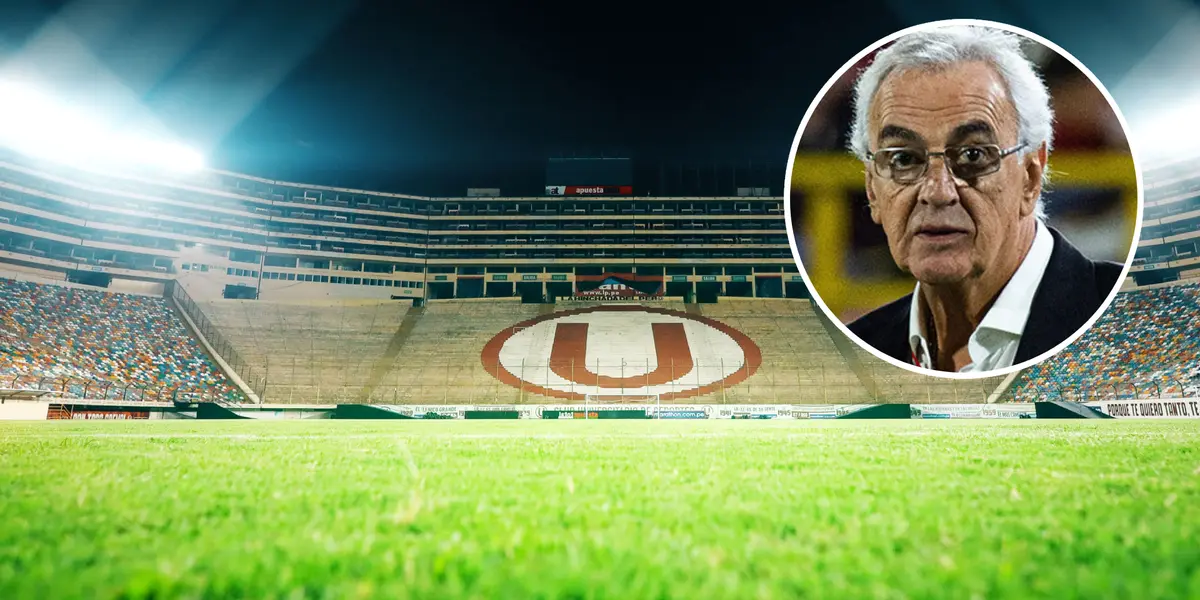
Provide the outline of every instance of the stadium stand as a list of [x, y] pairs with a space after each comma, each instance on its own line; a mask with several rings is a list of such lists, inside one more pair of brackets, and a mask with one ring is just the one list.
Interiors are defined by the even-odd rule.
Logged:
[[411, 306], [391, 301], [364, 300], [320, 301], [293, 303], [240, 300], [212, 300], [199, 306], [241, 356], [246, 357], [251, 367], [266, 376], [265, 402], [322, 404], [357, 401], [377, 362], [383, 357], [391, 339]]
[[[808, 300], [786, 241], [781, 199], [755, 187], [720, 197], [566, 196], [548, 197], [427, 197], [281, 182], [217, 170], [168, 179], [86, 172], [0, 151], [0, 263], [59, 279], [98, 271], [112, 277], [114, 291], [133, 281], [186, 292], [189, 315], [203, 332], [210, 324], [233, 356], [222, 357], [266, 403], [514, 403], [546, 400], [531, 386], [506, 380], [480, 354], [491, 338], [534, 318], [598, 305], [579, 296], [614, 273], [661, 283], [660, 300], [641, 304], [713, 320], [745, 335], [761, 350], [761, 363], [751, 376], [673, 401], [727, 403], [977, 402], [995, 400], [1006, 378], [951, 380], [922, 376], [890, 366], [850, 343]], [[105, 330], [81, 315], [78, 327], [62, 322], [25, 329], [37, 318], [5, 314], [3, 376], [76, 376], [156, 390], [201, 385], [238, 397], [161, 298], [78, 290], [70, 297], [84, 316], [113, 305], [125, 325]], [[1195, 364], [1194, 319], [1155, 303], [1187, 304], [1191, 287], [1136, 291], [1121, 296], [1097, 331], [1056, 359], [1016, 379], [1004, 397], [1026, 399], [1056, 390], [1128, 386], [1150, 395], [1186, 388]], [[1146, 228], [1132, 275], [1142, 287], [1200, 276], [1195, 164], [1147, 176]], [[531, 358], [523, 375], [537, 381], [553, 370]], [[93, 348], [70, 356], [56, 351], [56, 343], [78, 333], [68, 346]], [[1157, 349], [1132, 359], [1125, 345], [1138, 341]], [[1097, 383], [1088, 373], [1101, 373], [1108, 383]], [[6, 294], [4, 307], [20, 303]], [[1137, 331], [1121, 334], [1124, 321]]]
[[406, 344], [389, 365], [370, 395], [370, 401], [385, 403], [452, 403], [456, 402], [499, 403], [519, 402], [522, 392], [503, 383], [493, 375], [496, 365], [482, 365], [480, 354], [483, 345], [496, 334], [517, 323], [537, 316], [541, 305], [520, 303], [516, 298], [490, 300], [447, 300], [430, 302], [416, 318], [411, 331], [412, 343]]
[[1015, 386], [1014, 397], [1026, 401], [1066, 398], [1072, 400], [1097, 400], [1143, 396], [1177, 396], [1186, 393], [1195, 394], [1200, 381], [1200, 283], [1188, 283], [1127, 291], [1119, 294], [1111, 307], [1084, 336], [1054, 357], [1023, 372]]
[[810, 300], [776, 300], [723, 298], [718, 303], [701, 307], [704, 316], [723, 322], [745, 333], [758, 344], [763, 353], [763, 364], [758, 373], [725, 396], [743, 403], [858, 403], [871, 401], [870, 390], [864, 386], [836, 347]]
[[[385, 403], [516, 403], [548, 400], [533, 390], [504, 384], [495, 374], [505, 366], [481, 359], [481, 349], [498, 333], [541, 314], [548, 315], [597, 307], [605, 303], [574, 302], [567, 305], [522, 304], [514, 299], [489, 300], [450, 300], [429, 302], [417, 319], [410, 336], [414, 343], [405, 346], [371, 392], [371, 401]], [[752, 339], [762, 351], [763, 363], [752, 377], [734, 386], [679, 400], [689, 402], [766, 403], [804, 401], [866, 402], [869, 396], [843, 362], [807, 301], [730, 298], [692, 310], [737, 329]], [[539, 382], [548, 365], [532, 356], [515, 375], [524, 380]], [[680, 301], [638, 302], [640, 306], [686, 313], [689, 305]], [[591, 355], [606, 368], [622, 360], [621, 355]]]
[[[357, 309], [363, 311], [354, 317], [346, 304], [288, 305], [247, 301], [217, 301], [204, 305], [216, 323], [224, 327], [228, 338], [241, 340], [240, 353], [274, 357], [259, 366], [269, 372], [267, 399], [271, 402], [329, 402], [363, 395], [369, 402], [391, 404], [426, 403], [517, 404], [552, 400], [532, 388], [505, 384], [496, 374], [507, 367], [481, 360], [481, 349], [498, 333], [538, 316], [596, 307], [603, 303], [524, 304], [515, 299], [439, 300], [404, 313], [385, 303]], [[865, 354], [849, 359], [842, 355], [809, 300], [726, 298], [715, 304], [691, 305], [679, 301], [641, 302], [637, 305], [702, 315], [745, 333], [761, 349], [762, 363], [753, 375], [736, 385], [673, 401], [754, 404], [791, 403], [861, 403], [873, 401], [872, 380], [886, 401], [933, 402], [983, 402], [1002, 378], [960, 382], [906, 373]], [[383, 371], [372, 375], [370, 365], [383, 356], [405, 321], [412, 323]], [[531, 357], [515, 375], [526, 381], [539, 381], [547, 364]], [[864, 362], [866, 383], [849, 362], [855, 358]], [[596, 356], [606, 368], [621, 357]], [[324, 323], [333, 327], [313, 327], [309, 323]], [[362, 352], [349, 351], [361, 344]]]
[[57, 386], [80, 397], [132, 400], [169, 400], [197, 396], [235, 401], [241, 398], [163, 298], [76, 288], [0, 278], [0, 387], [28, 383]]

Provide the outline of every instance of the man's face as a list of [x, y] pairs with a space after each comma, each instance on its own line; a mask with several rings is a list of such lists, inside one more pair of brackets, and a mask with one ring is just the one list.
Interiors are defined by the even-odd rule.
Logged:
[[[902, 269], [927, 284], [951, 284], [982, 276], [994, 264], [1015, 264], [1025, 249], [1016, 243], [1022, 222], [1032, 222], [1046, 156], [1045, 145], [1022, 157], [1011, 155], [1001, 159], [999, 171], [966, 181], [953, 175], [942, 157], [929, 157], [924, 175], [907, 185], [879, 175], [871, 164], [866, 167], [866, 184], [872, 219], [884, 228], [894, 261]], [[971, 61], [931, 71], [913, 70], [887, 76], [877, 91], [868, 119], [871, 151], [897, 147], [939, 152], [950, 146], [994, 144], [1004, 151], [1017, 144], [1018, 121], [1002, 80], [989, 64]]]

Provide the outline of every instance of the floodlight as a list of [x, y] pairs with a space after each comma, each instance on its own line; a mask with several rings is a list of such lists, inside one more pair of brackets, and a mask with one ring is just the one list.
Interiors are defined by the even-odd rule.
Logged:
[[95, 167], [120, 168], [135, 166], [165, 169], [177, 172], [191, 172], [204, 168], [204, 159], [199, 153], [178, 143], [157, 139], [153, 136], [116, 128], [101, 120], [74, 109], [29, 86], [9, 81], [0, 81], [0, 143], [22, 153], [83, 168]]

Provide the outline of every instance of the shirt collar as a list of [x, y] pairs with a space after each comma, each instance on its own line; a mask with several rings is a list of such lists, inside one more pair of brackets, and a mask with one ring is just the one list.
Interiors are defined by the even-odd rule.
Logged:
[[[982, 331], [994, 331], [1020, 337], [1028, 320], [1034, 296], [1047, 269], [1053, 250], [1053, 239], [1047, 228], [1041, 221], [1037, 221], [1034, 240], [1029, 251], [1017, 270], [1007, 283], [970, 338], [969, 347], [974, 345]], [[917, 282], [910, 307], [909, 342], [914, 364], [926, 368], [932, 368], [929, 346], [925, 336], [924, 302], [921, 296], [920, 282]], [[972, 362], [978, 362], [979, 357], [972, 356]]]

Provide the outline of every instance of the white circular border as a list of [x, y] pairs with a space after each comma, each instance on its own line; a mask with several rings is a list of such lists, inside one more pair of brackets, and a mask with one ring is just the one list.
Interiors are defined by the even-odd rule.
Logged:
[[[1135, 141], [1129, 134], [1129, 127], [1120, 109], [1105, 86], [1083, 63], [1054, 43], [1034, 33], [1008, 24], [978, 19], [948, 19], [925, 23], [900, 30], [875, 42], [851, 58], [826, 82], [807, 110], [799, 126], [789, 154], [785, 177], [785, 199], [784, 214], [790, 249], [801, 276], [818, 306], [840, 331], [860, 347], [885, 362], [917, 374], [959, 380], [980, 379], [1008, 375], [1034, 366], [1054, 356], [1084, 335], [1107, 310], [1119, 292], [1129, 272], [1140, 241], [1144, 205], [1143, 178], [1135, 147]], [[1119, 280], [1101, 306], [1083, 326], [1061, 343], [1045, 353], [1019, 364], [995, 370], [976, 373], [963, 373], [925, 369], [890, 357], [856, 336], [824, 302], [812, 282], [801, 260], [792, 219], [792, 180], [795, 161], [801, 139], [811, 117], [834, 83], [866, 56], [888, 43], [909, 34], [954, 25], [975, 25], [1008, 31], [1039, 43], [1064, 57], [1083, 73], [1103, 95], [1115, 114], [1129, 147], [1135, 174], [1137, 211], [1134, 232], [1128, 254]]]

